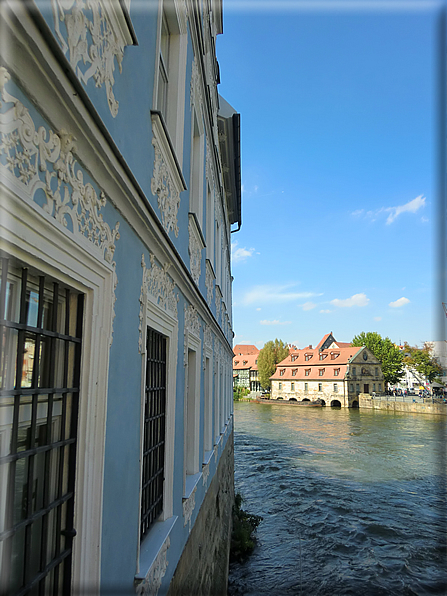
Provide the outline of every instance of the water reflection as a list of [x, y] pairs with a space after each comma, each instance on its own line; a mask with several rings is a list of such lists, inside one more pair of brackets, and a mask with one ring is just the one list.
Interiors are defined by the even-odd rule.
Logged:
[[251, 559], [244, 565], [234, 565], [231, 570], [230, 594], [372, 594], [446, 594], [446, 552], [445, 543], [446, 513], [445, 480], [443, 461], [446, 436], [446, 421], [443, 417], [356, 410], [332, 410], [328, 408], [303, 408], [237, 403], [235, 407], [235, 426], [236, 488], [246, 497], [245, 508], [265, 518], [258, 529], [259, 543]]

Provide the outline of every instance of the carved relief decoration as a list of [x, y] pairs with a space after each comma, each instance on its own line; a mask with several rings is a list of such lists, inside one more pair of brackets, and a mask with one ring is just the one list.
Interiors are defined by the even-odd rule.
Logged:
[[40, 196], [44, 195], [45, 201], [42, 207], [44, 211], [76, 235], [82, 236], [91, 242], [101, 253], [106, 262], [113, 264], [115, 241], [120, 238], [118, 221], [113, 230], [103, 220], [103, 216], [99, 211], [108, 203], [104, 192], [98, 194], [91, 183], [84, 183], [84, 173], [73, 155], [76, 150], [73, 136], [63, 129], [57, 134], [41, 125], [37, 131], [34, 122], [28, 110], [21, 102], [6, 91], [5, 86], [11, 77], [5, 68], [0, 67], [0, 89], [2, 100], [5, 104], [13, 104], [11, 108], [0, 113], [0, 168], [10, 177], [14, 177], [27, 197], [34, 202], [37, 191]]
[[222, 295], [220, 290], [218, 286], [216, 286], [215, 289], [215, 297], [216, 315], [216, 319], [219, 321], [221, 313], [222, 299]]
[[164, 229], [168, 233], [172, 230], [177, 238], [179, 233], [177, 216], [180, 204], [180, 192], [185, 189], [183, 184], [177, 171], [177, 167], [161, 124], [158, 121], [158, 119], [153, 118], [153, 132], [152, 145], [154, 146], [155, 154], [153, 176], [151, 180], [151, 191], [154, 196], [157, 196], [158, 204], [161, 214], [161, 219]]
[[[125, 46], [133, 43], [129, 31], [125, 31], [117, 25], [116, 19], [111, 20], [111, 14], [106, 10], [104, 0], [52, 0], [53, 11], [56, 34], [63, 52], [67, 55], [71, 66], [79, 80], [86, 85], [92, 77], [97, 88], [105, 87], [109, 108], [113, 117], [117, 117], [119, 103], [113, 94], [115, 59], [121, 74]], [[60, 23], [65, 23], [67, 42], [60, 28]]]
[[202, 476], [203, 486], [207, 487], [210, 470], [209, 467], [209, 463], [207, 464], [202, 466]]
[[207, 352], [209, 356], [209, 354], [212, 353], [213, 347], [213, 334], [211, 329], [210, 326], [206, 325], [204, 327], [204, 338], [203, 361], [203, 370], [207, 369], [206, 368], [206, 362]]
[[167, 556], [167, 552], [170, 546], [170, 537], [168, 536], [162, 546], [146, 576], [136, 588], [136, 592], [138, 596], [157, 596], [159, 590], [161, 586], [162, 580], [166, 573], [168, 563]]
[[195, 497], [197, 486], [196, 486], [193, 491], [189, 498], [183, 500], [183, 508], [184, 526], [189, 525], [189, 533], [191, 530], [191, 520], [192, 516], [195, 506]]
[[139, 350], [142, 354], [145, 348], [143, 344], [143, 331], [145, 323], [144, 318], [144, 308], [145, 300], [149, 298], [162, 309], [169, 313], [178, 321], [178, 312], [177, 305], [179, 298], [174, 291], [176, 284], [167, 273], [170, 267], [170, 263], [165, 263], [163, 267], [158, 266], [154, 255], [150, 252], [150, 260], [151, 266], [148, 270], [146, 266], [144, 255], [142, 255], [141, 265], [143, 269], [143, 277], [140, 295], [139, 334]]
[[210, 307], [213, 299], [214, 281], [215, 278], [210, 264], [208, 260], [206, 261], [205, 280], [205, 284], [207, 292], [207, 303]]
[[190, 215], [188, 227], [189, 233], [189, 245], [190, 267], [191, 275], [198, 286], [201, 273], [202, 250], [204, 247], [199, 234], [193, 218]]
[[200, 326], [199, 315], [197, 309], [194, 305], [185, 306], [185, 331], [192, 333], [195, 337], [200, 338]]

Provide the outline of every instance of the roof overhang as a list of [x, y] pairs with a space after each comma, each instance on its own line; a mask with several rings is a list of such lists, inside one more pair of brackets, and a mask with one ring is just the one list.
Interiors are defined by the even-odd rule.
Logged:
[[223, 172], [223, 179], [230, 224], [237, 224], [238, 228], [231, 231], [238, 231], [241, 226], [241, 166], [240, 143], [240, 114], [236, 112], [229, 103], [219, 95], [218, 129], [219, 133], [219, 140]]

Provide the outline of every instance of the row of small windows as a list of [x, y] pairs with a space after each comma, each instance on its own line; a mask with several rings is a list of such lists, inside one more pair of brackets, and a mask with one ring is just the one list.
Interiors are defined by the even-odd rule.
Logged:
[[[338, 384], [334, 382], [333, 387], [333, 392], [338, 392]], [[323, 383], [318, 383], [318, 391], [321, 392], [323, 391]], [[295, 391], [295, 383], [291, 381], [291, 391]], [[278, 388], [280, 391], [283, 390], [283, 383], [279, 381], [279, 386]], [[308, 390], [308, 384], [306, 381], [304, 384], [304, 391], [307, 392]]]

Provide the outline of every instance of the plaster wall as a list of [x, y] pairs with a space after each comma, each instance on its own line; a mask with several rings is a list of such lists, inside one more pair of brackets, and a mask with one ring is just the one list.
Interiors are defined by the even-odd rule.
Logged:
[[233, 432], [231, 432], [221, 457], [215, 474], [204, 499], [192, 530], [174, 574], [166, 596], [181, 596], [187, 594], [198, 596], [223, 596], [227, 595], [229, 552], [232, 523], [232, 509], [234, 502], [234, 485], [233, 481], [234, 467], [234, 459]]

